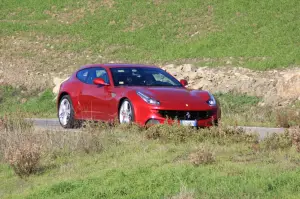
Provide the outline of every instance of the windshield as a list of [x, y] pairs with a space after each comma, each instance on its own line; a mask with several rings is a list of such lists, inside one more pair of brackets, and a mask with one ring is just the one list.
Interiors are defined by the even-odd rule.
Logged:
[[159, 86], [178, 87], [182, 87], [182, 86], [179, 81], [169, 74], [163, 70], [158, 68], [138, 67], [127, 67], [125, 68], [112, 68], [110, 69], [113, 77], [114, 85], [117, 86]]

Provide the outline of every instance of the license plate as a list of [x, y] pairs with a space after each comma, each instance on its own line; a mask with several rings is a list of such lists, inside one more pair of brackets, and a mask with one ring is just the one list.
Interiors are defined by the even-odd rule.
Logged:
[[197, 121], [195, 120], [181, 120], [180, 123], [181, 125], [186, 126], [197, 126]]

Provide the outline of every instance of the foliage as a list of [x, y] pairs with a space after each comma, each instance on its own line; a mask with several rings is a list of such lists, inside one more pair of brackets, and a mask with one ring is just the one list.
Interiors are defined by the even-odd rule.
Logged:
[[44, 117], [51, 116], [55, 115], [56, 110], [55, 106], [54, 95], [50, 89], [48, 89], [40, 93], [33, 91], [28, 91], [24, 88], [17, 88], [9, 85], [5, 85], [0, 88], [0, 113], [1, 115], [14, 113], [18, 112], [22, 114], [26, 114], [29, 116], [37, 116]]
[[[32, 130], [21, 131], [17, 128], [11, 128], [12, 131], [0, 131], [0, 156], [7, 147], [7, 143], [14, 143], [15, 148], [23, 151], [11, 150], [14, 154], [27, 154], [28, 159], [20, 159], [24, 167], [24, 162], [35, 161], [35, 157], [39, 157], [38, 164], [30, 164], [35, 166], [27, 181], [22, 181], [22, 187], [19, 186], [20, 179], [16, 178], [11, 159], [18, 156], [10, 156], [10, 160], [4, 157], [0, 163], [0, 175], [5, 183], [0, 183], [1, 198], [128, 198], [206, 198], [271, 197], [292, 197], [297, 198], [299, 195], [298, 186], [300, 179], [296, 177], [299, 170], [299, 155], [290, 144], [285, 144], [288, 138], [283, 135], [269, 141], [259, 143], [264, 150], [258, 150], [254, 153], [252, 147], [257, 137], [248, 136], [239, 129], [219, 127], [206, 129], [182, 128], [176, 125], [172, 126], [157, 126], [144, 129], [134, 125], [124, 125], [95, 123], [87, 124], [83, 129], [72, 131], [54, 131]], [[26, 148], [25, 140], [29, 140], [36, 146], [40, 146], [37, 156], [32, 152], [28, 152], [32, 147]], [[154, 132], [158, 133], [158, 137], [147, 137]], [[217, 191], [214, 187], [221, 187]], [[293, 138], [296, 144], [297, 139]], [[278, 147], [274, 147], [277, 143]]]

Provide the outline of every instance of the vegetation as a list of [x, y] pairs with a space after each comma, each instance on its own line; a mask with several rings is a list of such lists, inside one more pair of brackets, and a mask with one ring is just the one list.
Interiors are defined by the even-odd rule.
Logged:
[[295, 104], [292, 104], [288, 106], [280, 107], [265, 106], [260, 106], [261, 99], [257, 97], [234, 93], [216, 93], [215, 96], [220, 102], [222, 110], [222, 123], [224, 124], [236, 126], [255, 126], [278, 127], [283, 127], [287, 128], [293, 126], [298, 126], [300, 122], [300, 115], [296, 107], [299, 105]]
[[[298, 198], [300, 178], [298, 174], [300, 155], [295, 144], [299, 142], [299, 129], [295, 129], [292, 137], [288, 133], [268, 138], [258, 143], [256, 135], [248, 135], [237, 129], [229, 129], [221, 127], [208, 129], [196, 129], [179, 126], [154, 126], [147, 129], [142, 129], [138, 126], [132, 125], [125, 125], [87, 124], [85, 130], [78, 132], [67, 132], [35, 131], [20, 119], [19, 126], [25, 125], [25, 128], [2, 128], [0, 136], [0, 175], [1, 179], [0, 188], [0, 198], [7, 198], [150, 198], [178, 198], [185, 196], [189, 198], [253, 198]], [[30, 164], [31, 168], [29, 173], [18, 168], [26, 163], [34, 160], [37, 164]], [[32, 148], [22, 148], [24, 140], [40, 149]], [[35, 154], [35, 156], [27, 156], [26, 162], [19, 154], [21, 149], [21, 154]], [[4, 156], [9, 152], [13, 156]], [[11, 146], [8, 150], [7, 146]]]
[[[196, 129], [179, 126], [158, 125], [144, 129], [134, 125], [87, 124], [81, 131], [65, 132], [35, 130], [30, 123], [24, 122], [23, 117], [54, 117], [56, 113], [54, 96], [50, 90], [41, 92], [1, 85], [0, 92], [0, 198], [163, 198], [300, 198], [300, 167], [300, 128], [294, 128], [291, 133], [275, 134], [262, 141], [257, 140], [257, 136], [245, 134], [242, 130], [220, 126], [209, 129]], [[258, 1], [227, 1], [163, 0], [139, 1], [129, 0], [49, 1], [29, 0], [25, 1], [13, 0], [2, 0], [0, 4], [0, 41], [4, 47], [2, 53], [11, 59], [17, 59], [21, 57], [42, 59], [40, 64], [32, 66], [35, 72], [46, 74], [50, 69], [34, 68], [52, 65], [54, 72], [66, 71], [53, 66], [68, 57], [68, 62], [63, 62], [64, 67], [90, 56], [92, 60], [152, 63], [181, 62], [192, 62], [199, 66], [240, 66], [261, 70], [299, 65], [300, 37], [299, 33], [300, 21], [298, 17], [300, 6], [298, 0]], [[223, 124], [237, 125], [294, 126], [300, 124], [300, 115], [293, 109], [286, 108], [277, 110], [259, 106], [260, 98], [231, 93], [227, 94], [215, 94], [222, 104]], [[5, 48], [14, 44], [16, 37], [18, 41], [15, 48]]]
[[2, 115], [19, 112], [23, 115], [27, 115], [29, 117], [56, 117], [56, 102], [54, 99], [55, 97], [51, 90], [49, 89], [40, 93], [32, 91], [28, 91], [24, 88], [16, 88], [8, 85], [0, 86], [0, 115]]
[[[217, 66], [224, 65], [243, 66], [260, 70], [297, 65], [300, 63], [299, 50], [299, 31], [300, 21], [297, 16], [300, 6], [298, 0], [280, 0], [275, 2], [266, 0], [258, 1], [240, 1], [236, 0], [226, 1], [219, 0], [213, 1], [178, 0], [174, 1], [168, 0], [164, 1], [158, 0], [145, 1], [123, 0], [99, 0], [79, 1], [75, 0], [55, 1], [48, 1], [30, 0], [25, 1], [13, 0], [3, 0], [1, 4], [1, 28], [0, 33], [1, 37], [15, 36], [19, 38], [42, 42], [45, 49], [54, 49], [58, 52], [88, 52], [89, 56], [96, 55], [101, 57], [105, 60], [118, 60], [131, 62], [154, 63], [171, 62], [189, 59], [193, 60], [200, 66]], [[19, 56], [34, 57], [39, 51], [22, 52]]]

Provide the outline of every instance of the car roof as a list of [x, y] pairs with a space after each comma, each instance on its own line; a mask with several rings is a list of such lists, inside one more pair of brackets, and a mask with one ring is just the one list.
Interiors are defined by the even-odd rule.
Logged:
[[116, 68], [123, 67], [123, 68], [138, 67], [158, 68], [160, 68], [154, 65], [150, 65], [136, 64], [120, 63], [107, 63], [105, 64], [90, 64], [82, 66], [81, 66], [79, 70], [87, 68], [99, 67], [108, 68]]

